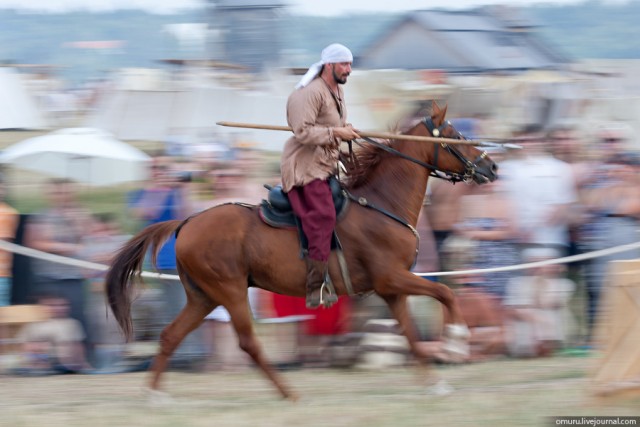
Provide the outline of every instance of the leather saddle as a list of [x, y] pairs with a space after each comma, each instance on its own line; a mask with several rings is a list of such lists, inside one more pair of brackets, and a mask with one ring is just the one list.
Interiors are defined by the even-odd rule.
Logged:
[[[299, 228], [299, 221], [292, 209], [287, 195], [282, 189], [282, 185], [272, 186], [265, 186], [268, 190], [267, 200], [263, 199], [260, 205], [259, 210], [261, 219], [267, 224], [273, 227], [280, 228]], [[343, 191], [340, 182], [334, 177], [330, 177], [329, 182], [330, 186], [337, 219], [340, 219], [347, 208], [349, 200]]]

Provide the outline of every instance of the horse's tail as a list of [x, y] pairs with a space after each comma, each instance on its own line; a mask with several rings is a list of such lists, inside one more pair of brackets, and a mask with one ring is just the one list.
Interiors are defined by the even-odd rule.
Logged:
[[157, 255], [163, 244], [178, 227], [182, 224], [182, 220], [171, 220], [150, 225], [131, 238], [118, 252], [112, 261], [106, 276], [105, 283], [109, 305], [128, 342], [132, 338], [133, 330], [131, 315], [132, 291], [134, 278], [140, 277], [145, 256], [150, 247], [152, 251], [152, 263], [156, 266]]

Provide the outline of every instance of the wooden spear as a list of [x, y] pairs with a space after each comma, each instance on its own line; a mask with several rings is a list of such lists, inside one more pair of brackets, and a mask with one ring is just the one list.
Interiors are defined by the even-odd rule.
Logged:
[[[513, 144], [501, 144], [497, 143], [471, 140], [462, 140], [440, 137], [431, 137], [390, 133], [380, 132], [358, 131], [359, 136], [366, 137], [388, 139], [396, 139], [414, 141], [438, 143], [456, 144], [480, 146], [491, 147], [518, 148], [523, 147]], [[291, 127], [285, 126], [270, 125], [246, 123], [223, 121], [215, 123], [218, 125], [228, 127], [244, 128], [265, 130], [284, 131], [292, 131]]]

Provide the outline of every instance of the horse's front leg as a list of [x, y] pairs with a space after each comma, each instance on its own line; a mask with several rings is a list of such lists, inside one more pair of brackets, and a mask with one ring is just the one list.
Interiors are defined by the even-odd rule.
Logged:
[[387, 304], [392, 314], [398, 323], [401, 333], [407, 338], [410, 350], [421, 366], [427, 367], [431, 355], [420, 346], [418, 344], [419, 340], [419, 336], [408, 307], [406, 295], [381, 295]]
[[407, 306], [406, 297], [410, 295], [421, 296], [428, 296], [434, 298], [443, 304], [446, 308], [443, 350], [448, 353], [455, 360], [464, 360], [469, 356], [468, 344], [469, 332], [465, 322], [454, 292], [443, 284], [421, 278], [408, 271], [401, 271], [385, 282], [376, 286], [376, 292], [384, 298], [408, 339], [413, 353], [419, 358], [429, 357], [420, 354], [420, 349], [415, 344], [418, 340], [418, 336]]
[[429, 360], [432, 355], [427, 350], [420, 346], [417, 332], [408, 307], [406, 295], [384, 295], [383, 298], [387, 303], [393, 315], [398, 322], [401, 331], [408, 340], [411, 352], [416, 358], [419, 363], [418, 366], [421, 371], [420, 373], [427, 386], [427, 392], [431, 394], [442, 395], [450, 394], [453, 390], [449, 384], [435, 372], [429, 369]]

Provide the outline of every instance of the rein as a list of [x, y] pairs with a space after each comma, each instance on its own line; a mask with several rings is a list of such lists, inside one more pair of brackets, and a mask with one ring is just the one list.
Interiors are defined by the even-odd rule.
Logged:
[[[387, 152], [404, 159], [412, 162], [430, 170], [430, 176], [449, 181], [453, 183], [460, 182], [469, 182], [472, 178], [476, 168], [476, 163], [487, 156], [486, 150], [472, 162], [467, 159], [456, 149], [445, 142], [436, 145], [434, 156], [434, 164], [427, 163], [407, 155], [389, 146], [368, 137], [362, 137], [363, 140]], [[438, 155], [440, 146], [445, 149], [465, 165], [465, 169], [464, 175], [453, 171], [446, 171], [438, 169]], [[451, 125], [449, 121], [445, 121], [445, 123], [439, 127], [436, 128], [431, 118], [425, 118], [422, 122], [435, 138], [443, 137], [443, 130], [447, 127]], [[467, 140], [459, 132], [457, 135], [460, 139]], [[355, 140], [357, 144], [362, 145], [362, 144]], [[436, 172], [444, 173], [444, 176]], [[402, 140], [401, 136], [396, 139]]]

